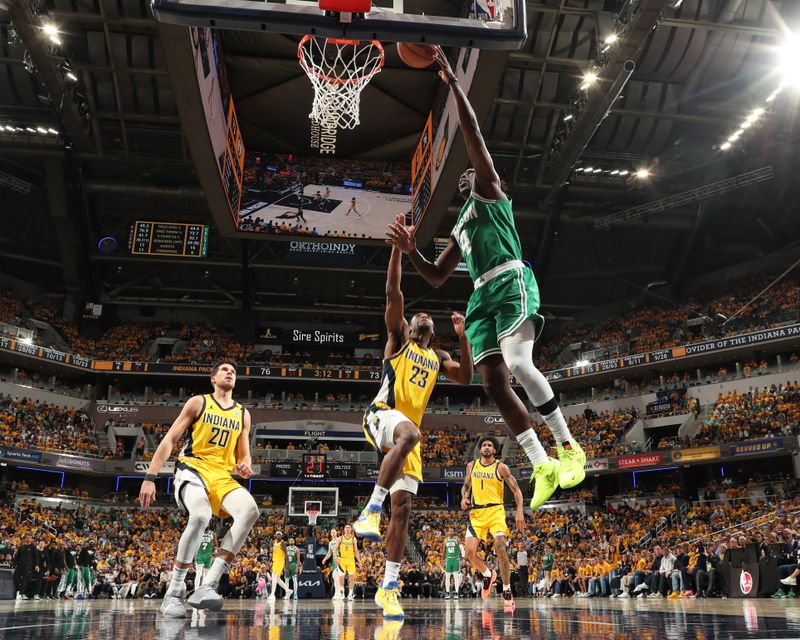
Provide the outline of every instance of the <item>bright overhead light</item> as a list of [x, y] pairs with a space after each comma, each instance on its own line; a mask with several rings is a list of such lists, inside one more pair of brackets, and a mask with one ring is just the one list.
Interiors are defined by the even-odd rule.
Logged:
[[742, 135], [743, 131], [742, 129], [739, 129], [729, 136], [728, 141], [731, 142], [735, 142]]
[[575, 366], [578, 367], [584, 367], [589, 365], [590, 363], [591, 362], [587, 359], [580, 359], [575, 362]]
[[780, 85], [766, 100], [766, 102], [769, 103], [773, 102], [778, 95], [779, 95], [783, 88], [783, 85]]
[[729, 149], [733, 145], [729, 142], [725, 142], [720, 145], [720, 149], [724, 151]]
[[742, 130], [746, 130], [747, 129], [753, 125], [755, 121], [749, 118], [742, 122], [743, 123], [739, 126]]
[[25, 127], [25, 130], [31, 133], [35, 133], [36, 132], [33, 128], [29, 127]]
[[609, 173], [612, 175], [617, 175], [621, 172], [618, 170], [614, 170]]
[[78, 80], [77, 76], [71, 71], [67, 71], [65, 75], [70, 80], [74, 82], [77, 82]]
[[49, 37], [58, 36], [58, 30], [57, 26], [53, 23], [45, 23], [42, 27], [43, 32]]
[[47, 129], [42, 127], [37, 127], [37, 132], [44, 134], [48, 133], [47, 132]]
[[585, 74], [583, 78], [583, 82], [580, 88], [585, 89], [589, 87], [595, 83], [598, 79], [598, 75], [595, 72], [591, 71]]
[[780, 46], [778, 66], [784, 83], [791, 86], [800, 86], [800, 42], [795, 36], [791, 36]]
[[584, 168], [583, 167], [579, 167], [575, 169], [576, 174], [578, 172], [583, 172], [584, 170]]
[[616, 33], [610, 33], [604, 40], [605, 44], [610, 45], [614, 44], [618, 39], [618, 37]]
[[765, 112], [764, 108], [759, 107], [759, 108], [754, 109], [752, 113], [751, 111], [750, 117], [752, 117], [756, 119], [760, 117]]
[[29, 345], [33, 344], [33, 342], [32, 338], [27, 337], [19, 339], [21, 340], [19, 341], [24, 344]]
[[52, 128], [48, 128], [47, 132], [54, 135], [58, 135], [58, 131]]
[[641, 168], [636, 171], [636, 177], [640, 179], [644, 179], [649, 177], [650, 176], [650, 172], [649, 170], [645, 168]]
[[629, 173], [629, 171], [627, 170], [621, 170], [619, 173], [620, 176], [627, 176]]
[[602, 172], [602, 168], [598, 168], [594, 169], [593, 173], [598, 173]]
[[591, 173], [593, 171], [593, 167], [584, 167], [584, 171], [587, 173]]
[[564, 121], [568, 121], [574, 118], [574, 115], [572, 114], [566, 114], [563, 119]]

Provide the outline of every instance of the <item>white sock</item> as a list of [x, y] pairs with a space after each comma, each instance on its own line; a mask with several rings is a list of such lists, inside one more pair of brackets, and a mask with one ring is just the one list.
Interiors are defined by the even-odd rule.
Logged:
[[547, 460], [547, 454], [540, 442], [533, 428], [529, 428], [528, 430], [516, 436], [517, 441], [523, 449], [531, 463], [534, 467], [538, 464]]
[[188, 570], [187, 568], [180, 568], [174, 567], [171, 576], [171, 580], [166, 593], [171, 596], [180, 597], [182, 592]]
[[503, 591], [509, 591], [511, 590], [511, 586], [512, 585], [503, 583]]
[[482, 575], [483, 577], [490, 578], [491, 576], [491, 571], [488, 567], [483, 570]]
[[387, 585], [393, 582], [397, 582], [399, 574], [401, 563], [389, 561], [387, 560], [386, 562], [384, 579], [381, 585], [382, 588], [386, 588]]
[[228, 572], [230, 568], [230, 564], [228, 563], [219, 556], [217, 556], [214, 560], [207, 576], [205, 580], [205, 584], [216, 590], [220, 579], [223, 574]]
[[562, 445], [573, 439], [568, 427], [567, 423], [559, 406], [553, 412], [542, 416], [550, 430], [557, 444], [561, 444]]
[[373, 490], [372, 494], [368, 503], [365, 509], [369, 509], [372, 507], [377, 507], [378, 509], [382, 509], [382, 506], [385, 499], [389, 492], [389, 490], [376, 484]]

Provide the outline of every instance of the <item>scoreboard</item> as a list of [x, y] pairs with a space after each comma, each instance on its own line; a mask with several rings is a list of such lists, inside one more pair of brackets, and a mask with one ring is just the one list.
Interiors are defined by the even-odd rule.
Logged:
[[358, 465], [353, 462], [328, 462], [326, 454], [316, 453], [304, 453], [301, 461], [274, 461], [271, 465], [271, 477], [277, 477], [310, 480], [357, 478], [358, 474]]
[[201, 224], [194, 224], [146, 221], [136, 221], [132, 226], [129, 241], [129, 249], [132, 255], [150, 255], [206, 258], [208, 246], [209, 226]]
[[418, 225], [426, 210], [431, 198], [433, 186], [432, 150], [433, 142], [432, 119], [434, 114], [430, 113], [423, 129], [419, 143], [412, 157], [412, 219], [411, 224]]
[[303, 475], [304, 479], [310, 480], [325, 479], [326, 475], [326, 464], [327, 458], [325, 454], [309, 453], [305, 453], [303, 456]]

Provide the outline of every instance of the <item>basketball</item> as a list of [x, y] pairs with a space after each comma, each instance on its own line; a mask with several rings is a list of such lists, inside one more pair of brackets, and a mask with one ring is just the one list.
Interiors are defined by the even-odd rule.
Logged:
[[434, 60], [434, 49], [432, 46], [423, 44], [399, 42], [397, 48], [400, 58], [409, 67], [420, 69], [430, 66]]

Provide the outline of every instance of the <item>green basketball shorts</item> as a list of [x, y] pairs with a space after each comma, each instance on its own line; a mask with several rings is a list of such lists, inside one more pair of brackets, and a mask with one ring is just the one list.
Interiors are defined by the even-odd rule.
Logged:
[[465, 319], [465, 329], [476, 364], [489, 355], [502, 353], [499, 344], [500, 340], [516, 331], [523, 322], [529, 318], [534, 322], [536, 339], [540, 335], [544, 325], [544, 318], [537, 313], [540, 302], [539, 290], [532, 270], [526, 267], [512, 269], [501, 273], [473, 291], [468, 303]]
[[447, 558], [445, 562], [445, 573], [455, 573], [460, 572], [461, 566], [460, 559], [456, 558]]

